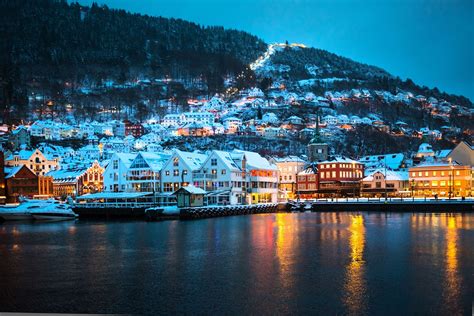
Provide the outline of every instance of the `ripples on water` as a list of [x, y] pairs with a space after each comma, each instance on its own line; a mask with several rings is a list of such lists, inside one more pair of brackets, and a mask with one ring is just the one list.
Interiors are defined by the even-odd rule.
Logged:
[[86, 221], [40, 224], [0, 224], [0, 311], [98, 313], [135, 313], [140, 314], [169, 313], [296, 314], [438, 314], [451, 315], [471, 313], [473, 293], [474, 255], [474, 214], [323, 213], [297, 214], [292, 213], [245, 216], [183, 222], [175, 221], [154, 223], [138, 222], [96, 222]]

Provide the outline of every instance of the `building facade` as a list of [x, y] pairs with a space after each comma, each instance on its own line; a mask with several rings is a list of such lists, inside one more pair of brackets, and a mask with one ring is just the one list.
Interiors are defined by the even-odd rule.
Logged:
[[285, 201], [289, 199], [295, 199], [297, 190], [298, 175], [304, 170], [306, 163], [304, 160], [296, 156], [288, 156], [283, 158], [275, 157], [270, 158], [270, 162], [276, 165], [278, 169], [279, 173], [279, 186], [278, 201]]
[[6, 198], [8, 203], [13, 203], [18, 202], [20, 197], [27, 197], [31, 198], [38, 194], [38, 176], [34, 173], [28, 168], [24, 165], [20, 165], [12, 168], [8, 168], [8, 172], [5, 177], [6, 194]]
[[360, 181], [364, 176], [364, 165], [357, 161], [348, 158], [338, 157], [331, 160], [328, 160], [318, 163], [319, 179], [319, 183], [318, 196], [358, 196], [360, 189]]
[[55, 170], [59, 168], [59, 162], [57, 158], [48, 158], [38, 149], [34, 150], [20, 150], [19, 152], [11, 154], [5, 161], [5, 165], [15, 167], [24, 165], [37, 175], [44, 175], [50, 171]]
[[319, 176], [317, 168], [315, 164], [311, 164], [306, 168], [298, 174], [297, 179], [297, 196], [296, 194], [297, 199], [310, 199], [318, 197], [319, 181]]
[[427, 163], [416, 166], [409, 169], [409, 173], [410, 189], [413, 196], [420, 197], [432, 197], [436, 196], [441, 197], [462, 197], [473, 196], [472, 179], [472, 174], [471, 167], [452, 163], [440, 162], [438, 163]]
[[410, 196], [408, 171], [396, 171], [384, 169], [378, 169], [373, 172], [361, 180], [361, 196], [366, 197], [399, 197]]

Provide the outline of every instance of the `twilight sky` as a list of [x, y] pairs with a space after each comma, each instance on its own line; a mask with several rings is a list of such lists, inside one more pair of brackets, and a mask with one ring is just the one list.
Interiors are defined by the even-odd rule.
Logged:
[[[279, 0], [94, 0], [100, 4], [106, 4], [112, 8], [121, 8], [134, 12], [159, 16], [180, 18], [204, 25], [220, 25], [246, 31], [258, 36], [268, 43], [289, 41], [303, 43], [309, 46], [321, 48], [358, 61], [378, 66], [402, 78], [410, 78], [419, 84], [438, 88], [449, 93], [462, 94], [474, 101], [474, 0]], [[91, 4], [93, 0], [79, 0], [81, 4]]]

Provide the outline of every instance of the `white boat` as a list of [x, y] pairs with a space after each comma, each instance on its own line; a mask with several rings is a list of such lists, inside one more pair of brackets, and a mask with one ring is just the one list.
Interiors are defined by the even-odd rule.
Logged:
[[63, 204], [51, 204], [41, 208], [31, 211], [31, 214], [35, 220], [52, 221], [58, 221], [71, 220], [75, 219], [79, 216], [71, 210], [73, 209], [69, 205]]
[[[69, 205], [62, 204], [58, 201], [51, 199], [47, 200], [27, 200], [15, 207], [4, 207], [0, 208], [0, 219], [7, 221], [14, 221], [40, 219], [58, 220], [73, 219], [77, 217], [77, 216], [71, 209]], [[49, 215], [46, 213], [53, 213]], [[72, 212], [73, 216], [70, 216]]]
[[18, 210], [14, 207], [5, 207], [0, 210], [0, 219], [4, 220], [5, 221], [18, 221], [33, 220], [32, 216], [29, 212], [21, 210]]
[[15, 207], [2, 207], [0, 210], [0, 218], [6, 221], [17, 221], [32, 220], [34, 219], [31, 213], [32, 210], [39, 209], [44, 205], [34, 201], [35, 202], [29, 201], [21, 204]]

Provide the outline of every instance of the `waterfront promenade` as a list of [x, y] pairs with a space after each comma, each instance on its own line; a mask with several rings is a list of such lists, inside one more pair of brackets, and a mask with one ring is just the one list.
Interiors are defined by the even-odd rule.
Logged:
[[219, 206], [213, 205], [198, 207], [176, 208], [171, 211], [158, 207], [126, 207], [96, 203], [91, 207], [85, 204], [76, 204], [74, 211], [79, 214], [80, 218], [134, 218], [152, 220], [185, 219], [198, 219], [216, 217], [268, 213], [293, 212], [325, 212], [329, 211], [340, 212], [368, 211], [373, 212], [472, 212], [474, 208], [474, 198], [459, 199], [399, 198], [335, 198], [333, 199], [321, 199], [247, 205], [235, 205]]

